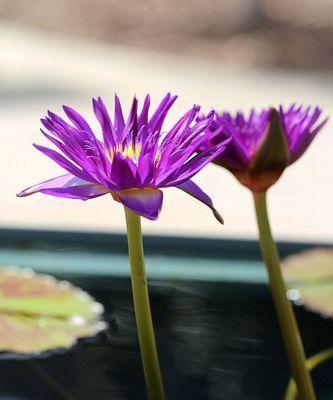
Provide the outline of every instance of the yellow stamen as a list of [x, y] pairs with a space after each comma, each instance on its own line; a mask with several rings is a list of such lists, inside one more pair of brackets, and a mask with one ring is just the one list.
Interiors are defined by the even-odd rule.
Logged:
[[155, 161], [159, 161], [160, 159], [161, 154], [160, 150], [157, 150], [156, 154], [155, 155]]
[[[123, 157], [127, 157], [132, 159], [133, 160], [137, 160], [139, 157], [141, 152], [141, 148], [142, 148], [140, 144], [128, 146], [123, 147], [121, 144], [118, 144], [116, 148], [116, 152], [120, 153]], [[112, 162], [114, 155], [114, 151], [111, 147], [109, 150], [109, 158], [111, 162]]]

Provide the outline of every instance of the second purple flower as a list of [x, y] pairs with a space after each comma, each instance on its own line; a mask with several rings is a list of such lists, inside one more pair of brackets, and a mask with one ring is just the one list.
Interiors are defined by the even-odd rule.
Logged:
[[[233, 138], [225, 151], [213, 161], [224, 167], [233, 173], [241, 183], [254, 192], [260, 192], [265, 191], [277, 181], [287, 166], [293, 163], [303, 154], [317, 134], [325, 124], [328, 119], [321, 119], [321, 110], [317, 107], [313, 108], [309, 107], [306, 108], [293, 104], [287, 108], [280, 106], [279, 110], [268, 108], [258, 112], [253, 109], [247, 114], [240, 112], [233, 114], [227, 112], [215, 113], [213, 121], [209, 128], [211, 132], [216, 132], [219, 127], [222, 131], [201, 148], [204, 152], [207, 148], [222, 142], [228, 137]], [[208, 116], [203, 116], [197, 120], [204, 121]]]

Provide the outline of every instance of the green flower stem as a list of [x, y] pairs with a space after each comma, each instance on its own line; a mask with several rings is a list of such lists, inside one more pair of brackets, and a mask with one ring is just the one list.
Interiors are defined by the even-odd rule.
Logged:
[[146, 275], [145, 271], [143, 247], [140, 216], [134, 213], [125, 207], [129, 256], [130, 260], [132, 289], [137, 328], [145, 378], [148, 395], [149, 400], [164, 400], [165, 398], [157, 351], [152, 320], [149, 299]]
[[266, 192], [253, 193], [258, 225], [260, 244], [263, 257], [268, 272], [270, 285], [273, 299], [281, 331], [283, 336], [292, 374], [297, 386], [299, 395], [301, 400], [314, 400], [316, 399], [310, 375], [306, 365], [306, 360], [301, 338], [293, 310], [292, 306], [286, 295], [286, 289], [282, 274], [278, 252], [277, 248], [271, 233], [267, 211], [266, 196]]

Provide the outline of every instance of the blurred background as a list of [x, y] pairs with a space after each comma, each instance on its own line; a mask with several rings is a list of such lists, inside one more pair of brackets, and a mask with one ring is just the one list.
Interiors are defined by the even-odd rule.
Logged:
[[[233, 110], [295, 102], [321, 106], [327, 116], [333, 111], [333, 0], [209, 0], [204, 3], [187, 0], [173, 1], [97, 0], [93, 2], [86, 0], [0, 0], [0, 72], [1, 202], [0, 227], [124, 231], [124, 221], [122, 208], [106, 196], [87, 202], [64, 200], [38, 195], [25, 199], [16, 199], [15, 194], [23, 188], [61, 173], [61, 169], [32, 148], [32, 142], [43, 143], [39, 120], [48, 109], [61, 113], [61, 104], [67, 104], [78, 109], [94, 125], [90, 97], [101, 95], [106, 103], [112, 108], [114, 92], [119, 93], [127, 108], [134, 93], [141, 97], [150, 92], [155, 105], [168, 90], [180, 96], [167, 121], [166, 127], [195, 103], [201, 104], [204, 110], [212, 108]], [[286, 172], [270, 193], [270, 205], [274, 230], [279, 239], [331, 242], [333, 235], [332, 135], [330, 122], [303, 157]], [[219, 226], [207, 208], [181, 192], [173, 189], [166, 190], [164, 206], [160, 219], [156, 222], [144, 221], [144, 231], [165, 234], [251, 238], [257, 235], [250, 194], [227, 172], [211, 165], [194, 178], [213, 199], [225, 218], [225, 227]]]

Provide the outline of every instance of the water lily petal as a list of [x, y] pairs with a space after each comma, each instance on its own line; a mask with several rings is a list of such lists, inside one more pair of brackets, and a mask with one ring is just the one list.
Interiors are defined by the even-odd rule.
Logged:
[[43, 182], [24, 190], [17, 195], [19, 197], [25, 197], [38, 192], [51, 195], [58, 197], [61, 197], [77, 199], [86, 200], [100, 196], [108, 193], [108, 190], [101, 185], [97, 184], [94, 184], [76, 177], [71, 174], [66, 174]]
[[215, 208], [211, 199], [205, 192], [203, 192], [201, 188], [192, 181], [190, 180], [187, 181], [177, 185], [176, 187], [194, 197], [201, 202], [209, 207], [212, 211], [216, 219], [222, 224], [224, 224], [223, 218]]
[[94, 113], [101, 126], [105, 145], [109, 148], [112, 146], [115, 146], [114, 135], [114, 127], [111, 121], [111, 119], [106, 107], [100, 97], [97, 98], [92, 100]]
[[74, 125], [77, 128], [86, 132], [89, 132], [90, 134], [94, 134], [93, 133], [89, 125], [85, 119], [76, 111], [70, 107], [65, 105], [64, 104], [63, 109], [69, 119]]
[[176, 96], [171, 96], [169, 92], [164, 98], [149, 121], [149, 126], [153, 132], [157, 131], [161, 131], [160, 130], [163, 124], [165, 118], [169, 110], [178, 97]]
[[163, 194], [161, 190], [149, 188], [143, 189], [137, 189], [123, 190], [116, 193], [117, 196], [120, 202], [125, 206], [136, 213], [142, 216], [153, 220], [157, 219], [162, 207], [163, 199]]
[[116, 94], [115, 97], [115, 102], [114, 119], [115, 137], [116, 141], [121, 142], [122, 140], [122, 133], [124, 129], [125, 125], [121, 104], [118, 96]]
[[80, 178], [81, 179], [86, 179], [88, 176], [87, 172], [82, 170], [76, 166], [76, 165], [54, 150], [40, 145], [34, 144], [33, 145], [34, 147], [50, 158], [54, 161], [60, 166], [66, 170], [70, 173]]
[[148, 123], [148, 115], [150, 104], [150, 97], [148, 94], [145, 98], [141, 113], [140, 114], [138, 117], [138, 125], [140, 129], [144, 125], [146, 126]]

